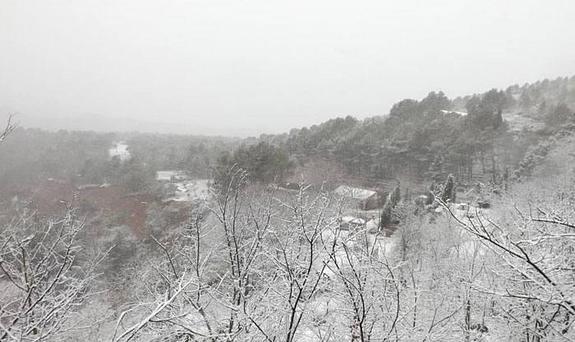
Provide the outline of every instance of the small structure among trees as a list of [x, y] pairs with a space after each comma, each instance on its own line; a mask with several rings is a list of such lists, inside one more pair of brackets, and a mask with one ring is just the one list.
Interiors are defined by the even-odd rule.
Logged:
[[156, 174], [156, 180], [162, 182], [170, 182], [179, 181], [183, 180], [187, 178], [184, 171], [176, 170], [165, 170], [163, 171], [157, 171]]
[[363, 210], [369, 210], [376, 209], [379, 205], [379, 196], [377, 192], [372, 190], [365, 189], [353, 187], [345, 185], [341, 185], [335, 189], [334, 193], [350, 200], [358, 209]]

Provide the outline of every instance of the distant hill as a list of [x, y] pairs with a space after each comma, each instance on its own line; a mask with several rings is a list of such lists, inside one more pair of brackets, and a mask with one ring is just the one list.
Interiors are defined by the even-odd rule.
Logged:
[[323, 160], [336, 162], [351, 176], [371, 184], [375, 180], [396, 179], [414, 183], [431, 180], [442, 180], [451, 172], [463, 183], [486, 182], [502, 182], [504, 178], [512, 177], [529, 148], [550, 135], [563, 125], [575, 122], [575, 76], [537, 82], [530, 84], [514, 85], [502, 90], [493, 89], [484, 93], [450, 99], [441, 92], [432, 92], [421, 100], [406, 99], [395, 104], [388, 115], [359, 120], [350, 116], [330, 120], [318, 125], [296, 129], [282, 135], [263, 135], [258, 139], [283, 147], [298, 164], [303, 165], [313, 160]]
[[46, 116], [33, 113], [20, 113], [16, 110], [10, 108], [0, 107], [0, 120], [9, 114], [16, 113], [16, 119], [20, 126], [28, 128], [38, 128], [51, 131], [65, 130], [72, 131], [90, 131], [106, 133], [111, 132], [140, 132], [166, 134], [197, 135], [214, 136], [215, 129], [194, 120], [188, 120], [184, 122], [178, 121], [167, 121], [159, 114], [160, 119], [155, 120], [139, 119], [133, 119], [120, 116], [104, 115], [96, 113], [60, 114]]
[[[375, 186], [400, 182], [408, 188], [435, 181], [443, 181], [448, 174], [453, 174], [461, 185], [481, 182], [500, 183], [512, 178], [519, 178], [531, 173], [534, 159], [546, 149], [545, 144], [556, 133], [575, 121], [575, 76], [511, 86], [503, 90], [492, 89], [484, 93], [450, 99], [442, 92], [430, 92], [423, 100], [405, 99], [395, 104], [387, 115], [359, 120], [350, 116], [332, 119], [318, 125], [293, 129], [287, 133], [243, 139], [166, 134], [137, 133], [137, 131], [171, 131], [172, 123], [136, 122], [90, 114], [83, 118], [53, 117], [41, 125], [54, 130], [73, 130], [88, 126], [94, 131], [128, 131], [133, 133], [104, 134], [91, 132], [50, 133], [37, 130], [23, 130], [13, 136], [3, 147], [0, 157], [10, 161], [0, 166], [0, 178], [32, 178], [49, 170], [59, 177], [88, 177], [81, 170], [97, 170], [90, 177], [100, 181], [108, 173], [89, 166], [98, 161], [107, 161], [107, 152], [113, 141], [126, 140], [130, 150], [136, 157], [134, 162], [151, 173], [163, 169], [184, 169], [200, 177], [208, 177], [222, 152], [237, 150], [242, 145], [252, 145], [263, 141], [281, 148], [289, 157], [296, 170], [288, 179], [293, 182], [300, 181], [302, 176], [315, 182], [328, 178], [336, 183], [339, 178], [356, 185]], [[22, 115], [16, 118], [25, 127], [33, 118]], [[57, 165], [48, 157], [61, 160]], [[179, 127], [183, 134], [188, 127]]]

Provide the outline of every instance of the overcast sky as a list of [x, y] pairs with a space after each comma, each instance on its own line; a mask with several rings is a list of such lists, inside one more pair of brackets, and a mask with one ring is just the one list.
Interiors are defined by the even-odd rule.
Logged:
[[62, 0], [0, 0], [0, 114], [16, 111], [25, 126], [125, 130], [129, 128], [199, 134], [250, 135], [281, 132], [344, 115], [363, 117], [386, 114], [392, 104], [404, 98], [420, 98], [432, 90], [442, 90], [450, 97], [484, 91], [491, 88], [575, 74], [575, 0], [472, 0], [419, 1], [263, 0]]

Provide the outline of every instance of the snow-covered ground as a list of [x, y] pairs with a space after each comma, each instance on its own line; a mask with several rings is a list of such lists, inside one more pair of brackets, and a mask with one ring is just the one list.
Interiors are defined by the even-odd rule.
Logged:
[[169, 198], [168, 200], [180, 202], [185, 201], [201, 200], [205, 200], [209, 199], [210, 195], [209, 187], [210, 179], [196, 179], [192, 180], [185, 180], [172, 183], [176, 186], [176, 190], [173, 197]]
[[108, 151], [110, 158], [118, 157], [121, 161], [126, 161], [130, 159], [131, 155], [129, 151], [128, 146], [124, 141], [119, 141], [121, 142], [115, 142], [111, 148]]
[[[398, 243], [398, 237], [396, 236], [386, 237], [380, 234], [372, 233], [368, 232], [369, 229], [346, 230], [325, 230], [322, 234], [322, 240], [327, 242], [328, 247], [335, 238], [339, 241], [344, 241], [348, 247], [353, 248], [357, 243], [359, 248], [365, 248], [365, 244], [367, 243], [367, 248], [374, 251], [380, 260], [385, 260], [391, 258], [392, 254]], [[342, 265], [347, 263], [347, 258], [343, 248], [338, 248], [335, 254], [335, 257], [338, 261]], [[332, 279], [336, 277], [332, 270], [327, 269], [325, 274]], [[330, 258], [325, 254], [326, 261]]]
[[520, 132], [525, 129], [531, 131], [535, 131], [544, 128], [544, 123], [533, 119], [521, 113], [504, 113], [503, 117], [505, 121], [509, 124], [509, 130], [513, 132]]

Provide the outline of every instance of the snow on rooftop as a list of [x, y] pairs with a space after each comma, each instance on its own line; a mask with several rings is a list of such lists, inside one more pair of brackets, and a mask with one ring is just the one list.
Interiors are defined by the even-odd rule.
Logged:
[[125, 142], [121, 141], [114, 143], [114, 145], [108, 151], [109, 156], [112, 158], [117, 157], [122, 161], [126, 161], [130, 159], [131, 155], [128, 149], [128, 145]]
[[162, 171], [157, 171], [156, 176], [156, 180], [161, 181], [170, 181], [173, 179], [182, 179], [186, 176], [185, 175], [184, 171], [176, 170], [166, 170]]
[[469, 114], [466, 112], [457, 111], [451, 110], [441, 110], [442, 113], [445, 114], [453, 113], [456, 114], [463, 116], [467, 116]]
[[356, 188], [344, 185], [341, 185], [334, 190], [335, 193], [342, 196], [349, 197], [355, 199], [361, 200], [365, 200], [376, 194], [376, 192], [371, 190]]

